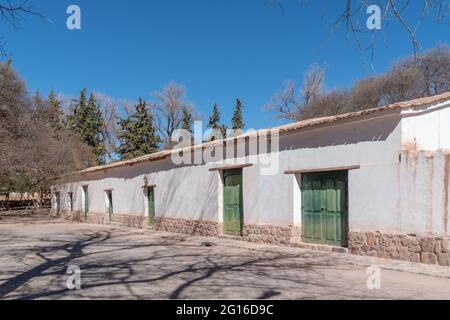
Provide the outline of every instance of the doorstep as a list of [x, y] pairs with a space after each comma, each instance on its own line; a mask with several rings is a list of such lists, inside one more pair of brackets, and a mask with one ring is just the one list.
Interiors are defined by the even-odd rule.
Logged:
[[216, 238], [228, 240], [242, 241], [249, 242], [247, 241], [241, 236], [235, 236], [231, 235], [219, 234]]
[[[347, 248], [329, 245], [321, 244], [316, 244], [303, 242], [302, 238], [298, 237], [293, 237], [288, 244], [264, 243], [260, 243], [261, 244], [281, 246], [287, 247], [298, 248], [302, 249], [319, 251], [333, 253], [343, 253], [347, 254], [350, 252]], [[258, 243], [260, 242], [255, 242], [249, 241], [241, 236], [236, 236], [220, 234], [217, 238], [225, 240], [241, 241], [251, 243]]]
[[290, 247], [299, 248], [303, 249], [320, 251], [332, 253], [349, 253], [349, 251], [347, 248], [329, 245], [320, 244], [306, 243], [299, 237], [293, 237], [289, 245]]

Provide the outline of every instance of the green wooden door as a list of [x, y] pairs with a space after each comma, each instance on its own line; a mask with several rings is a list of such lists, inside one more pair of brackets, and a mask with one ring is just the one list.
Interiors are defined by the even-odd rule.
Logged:
[[68, 192], [69, 199], [69, 203], [71, 213], [72, 212], [74, 208], [73, 193], [71, 192], [69, 194]]
[[108, 209], [109, 217], [109, 221], [112, 222], [113, 214], [113, 204], [112, 191], [108, 191], [107, 193], [108, 203]]
[[224, 172], [224, 210], [224, 233], [228, 235], [235, 235], [240, 236], [242, 233], [243, 216], [242, 203], [242, 170], [228, 170]]
[[56, 215], [59, 216], [61, 212], [61, 197], [60, 192], [57, 192], [56, 195]]
[[83, 187], [84, 197], [84, 218], [86, 221], [88, 213], [89, 209], [88, 200], [88, 187]]
[[154, 225], [155, 215], [155, 205], [154, 188], [147, 188], [148, 206], [148, 223], [151, 227], [152, 226]]
[[342, 246], [346, 246], [347, 214], [347, 171], [337, 172], [316, 173], [302, 174], [302, 221], [303, 239], [307, 242]]

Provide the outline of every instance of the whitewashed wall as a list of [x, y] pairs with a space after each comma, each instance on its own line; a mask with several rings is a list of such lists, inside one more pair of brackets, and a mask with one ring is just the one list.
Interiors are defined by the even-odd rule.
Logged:
[[[403, 145], [414, 136], [419, 146], [433, 150], [450, 146], [449, 135], [450, 108], [428, 112], [412, 114], [403, 119], [397, 110], [382, 112], [361, 118], [357, 122], [348, 120], [335, 125], [319, 127], [282, 136], [280, 142], [280, 151], [270, 156], [279, 155], [279, 167], [275, 175], [263, 176], [255, 155], [245, 159], [236, 159], [236, 163], [254, 163], [253, 167], [243, 168], [244, 224], [301, 225], [301, 215], [300, 176], [284, 174], [286, 170], [314, 169], [360, 165], [360, 169], [349, 171], [349, 230], [375, 230], [410, 233], [448, 233], [448, 223], [445, 227], [443, 191], [439, 197], [435, 191], [444, 186], [445, 157], [442, 152], [431, 160], [425, 160], [419, 155], [418, 160], [412, 163], [407, 153], [401, 155]], [[156, 217], [222, 221], [222, 187], [220, 173], [208, 171], [214, 164], [197, 165], [180, 167], [173, 165], [170, 158], [129, 167], [113, 169], [87, 176], [85, 181], [57, 186], [63, 199], [69, 191], [74, 192], [75, 210], [82, 210], [82, 184], [89, 184], [89, 205], [92, 212], [107, 213], [104, 189], [113, 189], [114, 213], [146, 215], [146, 199], [143, 189], [145, 174], [149, 184], [155, 184]], [[434, 170], [431, 176], [429, 166], [432, 161]], [[63, 201], [63, 209], [68, 209], [67, 202]], [[440, 123], [436, 130], [436, 120]], [[433, 191], [426, 189], [432, 185]]]

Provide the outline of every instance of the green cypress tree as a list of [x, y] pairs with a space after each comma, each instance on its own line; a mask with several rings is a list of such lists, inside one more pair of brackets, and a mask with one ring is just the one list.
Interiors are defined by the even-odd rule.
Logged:
[[86, 89], [82, 89], [79, 99], [74, 101], [74, 105], [71, 109], [71, 113], [67, 119], [67, 123], [70, 128], [81, 137], [81, 140], [89, 146], [96, 158], [98, 164], [105, 164], [105, 156], [106, 150], [104, 142], [103, 130], [104, 128], [102, 113], [99, 107], [96, 103], [94, 94], [92, 92], [87, 102], [86, 97]]
[[221, 125], [219, 129], [220, 129], [222, 136], [224, 139], [227, 138], [227, 131], [228, 129], [226, 125]]
[[119, 128], [117, 135], [120, 144], [116, 151], [122, 160], [127, 160], [133, 158], [136, 151], [134, 138], [135, 138], [134, 131], [135, 133], [135, 125], [133, 121], [131, 115], [127, 118], [118, 120]]
[[72, 105], [66, 119], [66, 124], [68, 128], [77, 133], [81, 132], [83, 128], [80, 127], [84, 121], [83, 117], [87, 108], [86, 88], [82, 88], [79, 98], [73, 100]]
[[137, 118], [136, 124], [136, 128], [138, 144], [139, 149], [143, 155], [154, 153], [158, 151], [161, 141], [160, 137], [156, 134], [156, 130], [154, 126], [154, 120], [153, 115], [147, 107], [146, 102], [140, 99], [138, 104], [136, 108]]
[[213, 111], [211, 116], [210, 117], [208, 125], [208, 128], [215, 129], [220, 129], [221, 125], [220, 124], [220, 111], [219, 111], [217, 103], [215, 103], [213, 107]]
[[147, 107], [146, 102], [141, 99], [140, 98], [138, 103], [135, 107], [135, 112], [126, 119], [119, 119], [118, 123], [120, 126], [117, 136], [120, 142], [120, 146], [118, 147], [117, 152], [123, 160], [131, 159], [158, 151], [161, 140], [157, 134], [153, 122], [153, 116]]
[[[215, 130], [219, 130], [222, 136], [222, 138], [225, 138], [226, 134], [226, 127], [220, 123], [220, 117], [221, 117], [219, 109], [217, 103], [215, 103], [213, 107], [213, 111], [211, 116], [210, 117], [208, 125], [208, 128]], [[211, 137], [207, 140], [211, 140], [211, 141], [215, 140], [215, 137]]]
[[193, 132], [192, 128], [193, 120], [192, 115], [189, 109], [185, 107], [182, 110], [183, 115], [182, 124], [182, 129], [187, 130], [191, 135]]
[[242, 112], [243, 106], [240, 100], [241, 99], [236, 99], [236, 104], [232, 119], [232, 129], [235, 130], [242, 130], [246, 127], [245, 126], [243, 119]]
[[63, 114], [62, 102], [57, 98], [56, 94], [52, 89], [50, 93], [47, 100], [48, 104], [48, 113], [49, 121], [50, 125], [55, 132], [59, 132], [62, 128], [63, 120], [64, 112]]
[[86, 121], [86, 127], [87, 131], [85, 134], [85, 139], [88, 145], [92, 148], [93, 152], [97, 159], [98, 164], [105, 164], [105, 159], [106, 149], [104, 141], [104, 126], [102, 114], [100, 109], [95, 100], [95, 96], [92, 92], [88, 101], [88, 109]]

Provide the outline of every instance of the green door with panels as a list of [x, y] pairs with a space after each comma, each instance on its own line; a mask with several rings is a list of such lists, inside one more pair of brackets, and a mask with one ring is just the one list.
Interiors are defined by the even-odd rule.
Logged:
[[109, 221], [112, 222], [113, 212], [113, 204], [112, 191], [107, 191], [108, 205], [108, 207]]
[[154, 188], [147, 188], [148, 206], [148, 223], [150, 226], [154, 225], [155, 215], [155, 205]]
[[341, 171], [337, 172], [313, 173], [302, 174], [302, 225], [303, 241], [308, 242], [340, 246], [346, 246], [347, 222], [347, 179], [348, 175], [347, 171]]
[[56, 215], [59, 216], [61, 212], [61, 196], [60, 192], [57, 192], [56, 195]]
[[224, 181], [224, 228], [224, 233], [227, 235], [235, 235], [240, 236], [242, 233], [243, 218], [242, 193], [242, 170], [241, 169], [237, 170], [228, 170], [224, 171], [223, 177]]
[[89, 209], [88, 200], [88, 188], [86, 185], [84, 188], [83, 186], [84, 198], [84, 209], [83, 207], [84, 214], [84, 218], [86, 221], [88, 213]]

